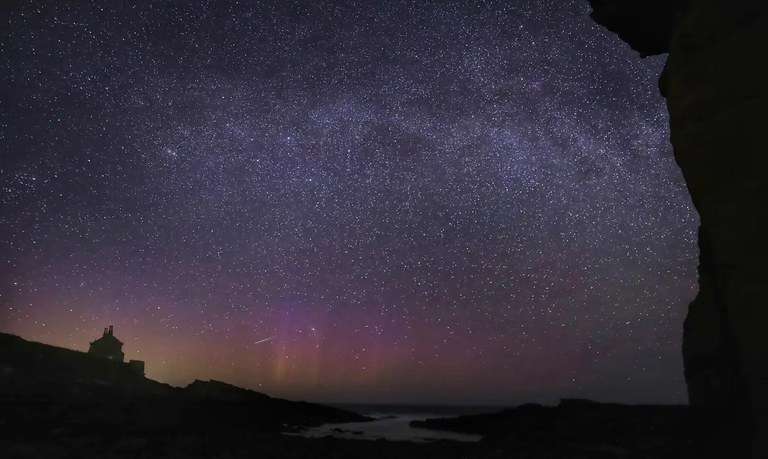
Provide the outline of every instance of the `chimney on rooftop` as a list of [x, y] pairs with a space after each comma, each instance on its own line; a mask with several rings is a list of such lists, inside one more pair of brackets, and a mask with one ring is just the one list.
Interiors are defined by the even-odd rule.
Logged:
[[113, 325], [110, 325], [109, 328], [109, 335], [113, 335]]
[[103, 336], [106, 336], [108, 334], [108, 330], [107, 327], [105, 327], [103, 332]]

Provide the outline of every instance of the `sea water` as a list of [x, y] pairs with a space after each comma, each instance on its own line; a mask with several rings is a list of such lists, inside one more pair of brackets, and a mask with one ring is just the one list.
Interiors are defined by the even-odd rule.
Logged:
[[[478, 435], [467, 434], [411, 427], [410, 422], [424, 420], [430, 418], [440, 418], [458, 416], [464, 414], [475, 414], [481, 411], [477, 409], [461, 410], [440, 409], [432, 410], [406, 409], [398, 409], [371, 411], [364, 409], [353, 409], [361, 414], [374, 418], [373, 422], [333, 423], [307, 429], [298, 434], [305, 437], [316, 438], [329, 436], [346, 439], [376, 440], [381, 439], [396, 441], [426, 442], [440, 440], [449, 440], [469, 442], [479, 441], [482, 437]], [[494, 411], [487, 408], [483, 411]]]

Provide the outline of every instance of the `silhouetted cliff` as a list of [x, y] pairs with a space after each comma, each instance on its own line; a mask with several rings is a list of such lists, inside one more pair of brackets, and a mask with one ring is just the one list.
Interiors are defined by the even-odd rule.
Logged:
[[768, 3], [764, 0], [704, 0], [696, 1], [592, 0], [592, 17], [643, 55], [670, 53], [660, 83], [669, 110], [672, 145], [701, 221], [699, 233], [699, 293], [690, 306], [684, 327], [683, 352], [690, 403], [697, 414], [702, 452], [708, 454], [719, 448], [722, 457], [768, 457], [768, 337], [764, 330], [768, 320], [766, 301], [768, 294], [768, 238], [764, 235], [768, 222], [768, 159], [765, 136], [768, 70]]

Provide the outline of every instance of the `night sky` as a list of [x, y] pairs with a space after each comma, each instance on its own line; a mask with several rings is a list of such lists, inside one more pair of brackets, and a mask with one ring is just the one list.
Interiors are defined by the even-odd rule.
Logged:
[[696, 290], [695, 214], [668, 144], [667, 113], [656, 84], [664, 56], [642, 60], [617, 38], [590, 21], [587, 1], [424, 2], [420, 1], [294, 2], [221, 2], [19, 2], [3, 7], [0, 27], [0, 329], [33, 340], [83, 350], [111, 323], [129, 358], [145, 360], [150, 378], [178, 385], [210, 377], [285, 397], [324, 401], [455, 403], [515, 403], [575, 396], [622, 402], [679, 402], [685, 400], [680, 349], [682, 318]]

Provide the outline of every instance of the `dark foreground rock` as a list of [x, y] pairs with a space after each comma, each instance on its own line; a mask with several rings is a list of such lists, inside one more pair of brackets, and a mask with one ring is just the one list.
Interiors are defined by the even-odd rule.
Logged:
[[360, 422], [370, 419], [355, 413], [322, 405], [284, 400], [217, 381], [196, 381], [183, 389], [154, 381], [134, 372], [127, 365], [79, 352], [24, 340], [16, 336], [0, 333], [0, 429], [5, 435], [22, 437], [36, 434], [77, 435], [91, 433], [108, 437], [129, 434], [163, 435], [173, 431], [194, 433], [222, 431], [247, 427], [263, 432], [281, 432], [333, 422]]
[[768, 294], [768, 239], [764, 233], [768, 222], [768, 182], [765, 171], [768, 166], [765, 136], [768, 70], [768, 3], [764, 0], [591, 0], [594, 20], [616, 34], [642, 55], [670, 53], [659, 85], [667, 101], [673, 150], [700, 218], [699, 241], [699, 293], [690, 306], [684, 327], [683, 354], [690, 403], [696, 414], [701, 453], [726, 457], [768, 458], [768, 347], [766, 298]]
[[[367, 458], [418, 459], [499, 458], [691, 458], [686, 444], [662, 423], [646, 426], [639, 424], [649, 418], [666, 416], [666, 412], [644, 407], [650, 415], [632, 420], [623, 417], [637, 414], [619, 407], [607, 408], [616, 411], [614, 416], [591, 413], [592, 408], [572, 408], [570, 415], [557, 416], [558, 409], [528, 406], [521, 410], [511, 410], [500, 415], [506, 417], [515, 412], [511, 422], [490, 415], [475, 418], [479, 421], [467, 429], [458, 426], [458, 431], [490, 432], [485, 440], [477, 443], [450, 442], [418, 443], [336, 439], [332, 438], [312, 439], [284, 435], [249, 425], [230, 426], [226, 429], [194, 429], [188, 422], [160, 429], [114, 424], [96, 430], [92, 426], [50, 425], [43, 429], [12, 430], [0, 429], [0, 451], [8, 452], [2, 457], [19, 458], [170, 458], [324, 458], [362, 459]], [[590, 433], [589, 427], [599, 429]]]
[[628, 405], [600, 403], [587, 400], [571, 400], [562, 401], [557, 407], [529, 404], [495, 413], [415, 421], [410, 424], [415, 427], [471, 434], [484, 435], [483, 443], [487, 446], [519, 451], [580, 451], [584, 453], [605, 454], [609, 457], [687, 457], [691, 443], [691, 436], [688, 430], [689, 407], [670, 405]]
[[680, 427], [686, 414], [683, 407], [629, 407], [570, 401], [554, 409], [529, 405], [497, 414], [431, 421], [419, 426], [485, 434], [485, 440], [474, 443], [443, 441], [428, 443], [304, 438], [284, 433], [320, 424], [363, 421], [369, 418], [340, 409], [309, 403], [283, 400], [216, 381], [197, 381], [182, 389], [147, 379], [124, 365], [66, 349], [30, 342], [12, 335], [0, 334], [0, 457], [7, 458], [315, 458], [441, 458], [632, 458], [685, 457], [685, 437]]

